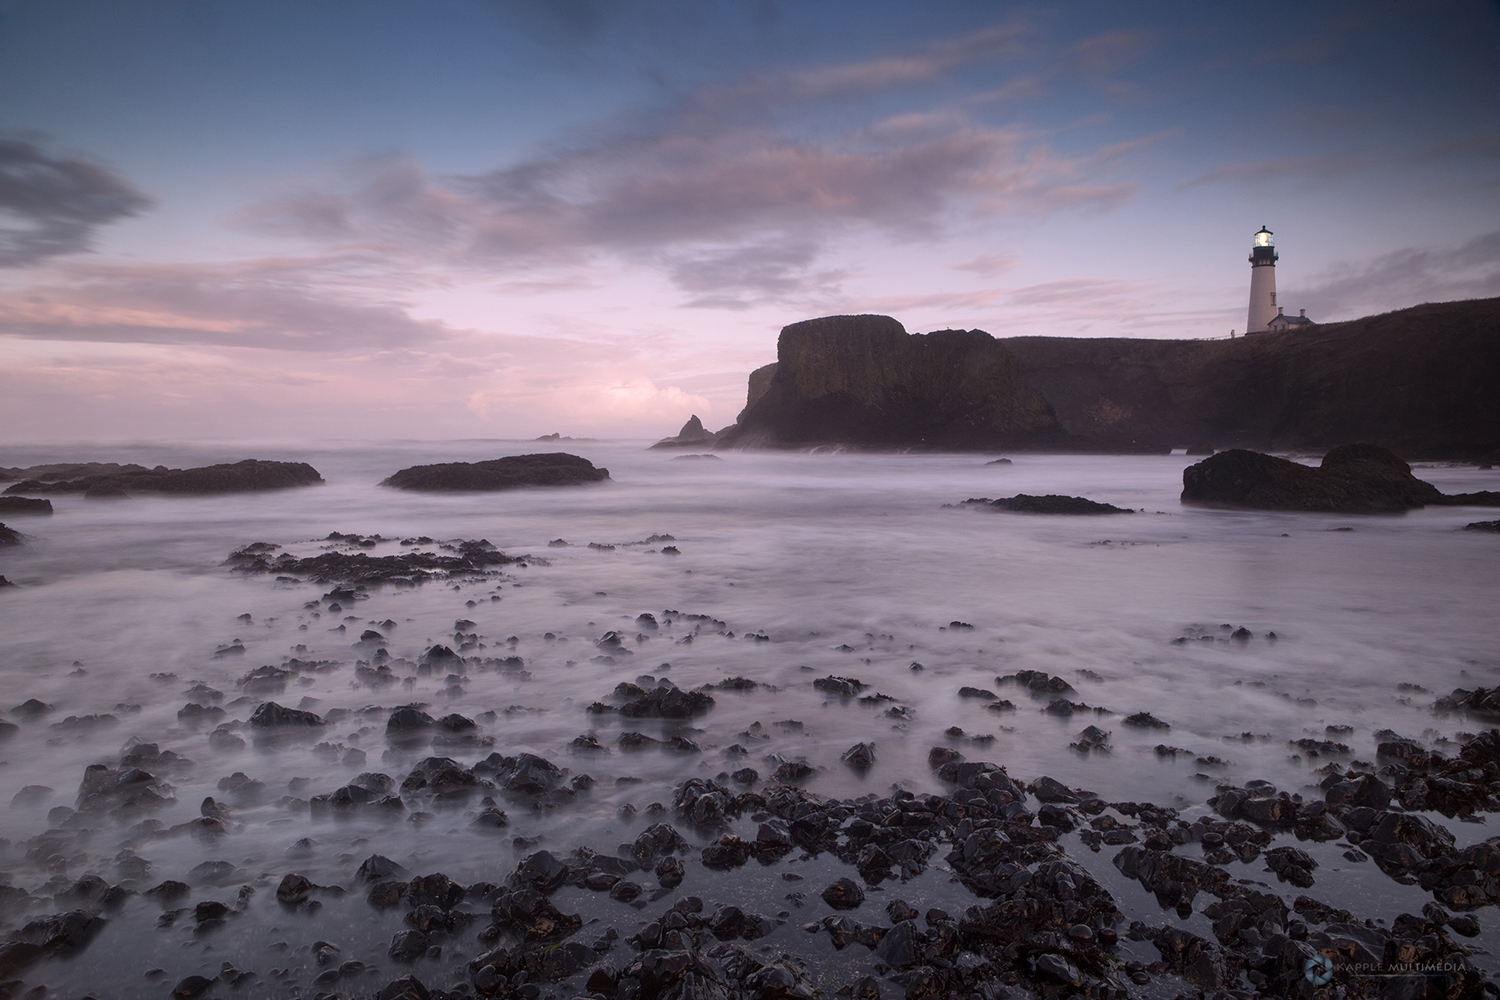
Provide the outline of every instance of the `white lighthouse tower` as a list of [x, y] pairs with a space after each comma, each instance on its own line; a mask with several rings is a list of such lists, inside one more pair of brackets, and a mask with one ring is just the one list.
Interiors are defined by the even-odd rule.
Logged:
[[1252, 268], [1248, 316], [1246, 334], [1267, 332], [1269, 323], [1278, 316], [1276, 300], [1275, 266], [1278, 256], [1273, 243], [1272, 232], [1263, 226], [1255, 235], [1254, 242], [1249, 258]]

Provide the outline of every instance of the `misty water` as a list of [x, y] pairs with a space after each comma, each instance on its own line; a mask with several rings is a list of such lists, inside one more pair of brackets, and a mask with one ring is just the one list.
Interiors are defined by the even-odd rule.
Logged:
[[[1, 709], [35, 698], [51, 706], [0, 747], [2, 881], [46, 897], [89, 872], [139, 892], [167, 878], [199, 883], [177, 907], [254, 892], [223, 928], [198, 934], [190, 917], [158, 928], [159, 903], [133, 895], [81, 957], [42, 964], [25, 977], [73, 996], [161, 996], [191, 972], [213, 977], [224, 961], [260, 973], [260, 991], [314, 994], [309, 944], [326, 939], [369, 967], [367, 990], [404, 971], [384, 955], [401, 914], [368, 908], [353, 870], [375, 852], [413, 871], [498, 883], [531, 850], [609, 849], [633, 839], [683, 779], [803, 758], [817, 770], [803, 787], [825, 796], [944, 791], [927, 762], [932, 746], [951, 746], [1028, 781], [1044, 774], [1112, 800], [1155, 801], [1200, 816], [1217, 783], [1264, 779], [1293, 792], [1315, 786], [1321, 764], [1289, 743], [1348, 725], [1349, 760], [1374, 761], [1374, 732], [1387, 729], [1447, 750], [1478, 722], [1432, 713], [1438, 694], [1500, 682], [1495, 612], [1500, 583], [1500, 537], [1458, 530], [1485, 512], [1441, 507], [1385, 517], [1250, 512], [1184, 507], [1178, 500], [1185, 457], [1014, 455], [1012, 465], [986, 465], [992, 456], [744, 453], [690, 461], [625, 443], [471, 441], [315, 447], [238, 446], [5, 448], [0, 465], [97, 460], [187, 467], [250, 457], [311, 462], [328, 484], [261, 495], [104, 501], [54, 494], [55, 517], [7, 518], [28, 543], [0, 554], [0, 571], [19, 587], [0, 592]], [[533, 752], [598, 782], [570, 806], [540, 813], [506, 804], [507, 829], [474, 829], [479, 803], [381, 822], [312, 817], [306, 801], [376, 770], [400, 780], [432, 752], [470, 764], [493, 753]], [[326, 550], [398, 553], [412, 537], [483, 539], [525, 560], [486, 582], [379, 588], [333, 612], [322, 585], [233, 572], [225, 557], [250, 542], [275, 543], [300, 556]], [[559, 446], [610, 469], [610, 482], [577, 488], [449, 495], [391, 491], [377, 481], [409, 464], [490, 458]], [[188, 759], [165, 775], [177, 798], [148, 822], [96, 820], [46, 836], [75, 800], [84, 770], [145, 741]], [[1322, 862], [1313, 896], [1385, 921], [1431, 898], [1326, 844], [1299, 844]], [[744, 692], [715, 690], [713, 711], [685, 723], [589, 714], [586, 707], [643, 676], [691, 689], [738, 675], [764, 686]], [[211, 747], [209, 733], [271, 699], [338, 720], [301, 742]], [[479, 740], [440, 749], [393, 746], [384, 735], [388, 709], [411, 703], [477, 720]], [[775, 915], [790, 886], [747, 870], [722, 876], [690, 862], [682, 891]], [[1078, 495], [1137, 510], [1133, 515], [1058, 517], [1002, 513], [944, 505], [1017, 493]], [[815, 892], [848, 868], [828, 857], [803, 861], [809, 903], [769, 940], [837, 967], [854, 959], [808, 946], [800, 924], [826, 913]], [[1107, 714], [1061, 718], [1000, 677], [1026, 668], [1060, 676]], [[1176, 920], [1140, 888], [1073, 840], [1068, 850], [1104, 882], [1131, 919]], [[352, 890], [311, 915], [277, 908], [274, 887], [290, 871]], [[629, 935], [644, 916], [604, 896], [563, 889], [560, 906]], [[974, 900], [944, 872], [936, 865], [890, 895], [958, 910]], [[463, 656], [523, 659], [524, 669], [417, 672], [426, 649], [468, 643]], [[455, 983], [481, 947], [469, 935], [415, 969], [431, 986]], [[1448, 493], [1495, 489], [1500, 472], [1421, 466], [1415, 472]], [[246, 693], [239, 684], [253, 668], [319, 660], [278, 694]], [[228, 836], [204, 841], [170, 828], [196, 818], [207, 795], [229, 806]], [[702, 753], [623, 752], [614, 744], [623, 731], [692, 738]], [[830, 675], [856, 678], [895, 700], [868, 704], [824, 695], [811, 682]], [[1113, 752], [1082, 754], [1068, 746], [1090, 723], [1112, 732]], [[383, 647], [397, 681], [373, 688], [356, 675]], [[1495, 835], [1493, 825], [1434, 817], [1464, 844]], [[877, 764], [861, 775], [839, 761], [859, 741], [875, 743]], [[219, 781], [237, 771], [264, 784], [259, 798], [226, 793]], [[321, 540], [335, 531], [387, 538], [372, 550]], [[232, 865], [216, 887], [188, 874], [206, 860]], [[1294, 897], [1257, 861], [1231, 870]], [[1000, 713], [958, 691], [986, 688], [1017, 707]], [[1171, 730], [1131, 729], [1122, 718], [1148, 710]], [[571, 741], [592, 731], [611, 752], [575, 753]], [[178, 713], [193, 701], [225, 713], [196, 723]], [[1497, 941], [1493, 910], [1479, 910], [1483, 943]], [[594, 645], [609, 630], [627, 637], [622, 651]], [[46, 909], [6, 915], [11, 928]], [[92, 727], [66, 718], [113, 715]], [[188, 695], [200, 683], [223, 696]]]

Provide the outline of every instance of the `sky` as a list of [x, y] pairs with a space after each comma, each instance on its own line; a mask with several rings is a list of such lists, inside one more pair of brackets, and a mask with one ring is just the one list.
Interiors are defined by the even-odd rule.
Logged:
[[974, 327], [997, 335], [1186, 338], [1244, 333], [1251, 237], [1264, 224], [1276, 234], [1279, 302], [1324, 323], [1435, 301], [1500, 296], [1500, 4], [1489, 2], [1028, 3], [884, 0], [154, 0], [0, 0], [0, 442], [513, 438], [666, 436], [696, 412], [711, 429], [731, 424], [744, 404], [747, 372], [773, 360], [781, 326], [821, 315], [882, 312], [915, 332]]

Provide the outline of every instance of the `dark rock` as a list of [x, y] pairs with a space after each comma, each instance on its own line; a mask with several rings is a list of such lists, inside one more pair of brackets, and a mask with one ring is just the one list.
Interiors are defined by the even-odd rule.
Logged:
[[831, 676], [818, 679], [813, 682], [814, 689], [837, 696], [846, 698], [855, 697], [868, 688], [868, 685], [854, 678]]
[[841, 760], [856, 771], [864, 771], [873, 766], [876, 758], [874, 744], [862, 742], [851, 747], [841, 756]]
[[1134, 513], [1132, 509], [1118, 507], [1080, 497], [1060, 495], [1035, 496], [1024, 494], [1019, 494], [1013, 497], [993, 500], [983, 499], [972, 499], [961, 502], [965, 506], [975, 506], [990, 509], [1026, 513], [1076, 515]]
[[54, 513], [51, 501], [46, 499], [34, 499], [17, 496], [0, 496], [0, 515], [50, 515]]
[[674, 686], [661, 685], [643, 696], [627, 702], [619, 708], [620, 714], [633, 718], [687, 719], [707, 712], [715, 705], [714, 699], [704, 691], [684, 691]]
[[295, 727], [320, 727], [325, 724], [319, 716], [311, 712], [285, 708], [274, 702], [266, 702], [259, 705], [248, 721], [249, 726], [264, 729]]
[[430, 936], [414, 929], [407, 929], [396, 933], [387, 952], [388, 957], [399, 962], [413, 962], [425, 955], [430, 943]]
[[568, 868], [548, 851], [543, 850], [534, 853], [523, 860], [511, 874], [508, 881], [516, 889], [532, 889], [545, 894], [550, 893], [563, 884], [568, 875]]
[[848, 878], [840, 878], [822, 891], [821, 896], [830, 907], [839, 910], [848, 910], [857, 908], [865, 901], [865, 894], [858, 884]]
[[387, 857], [377, 854], [373, 854], [362, 862], [356, 872], [356, 878], [362, 882], [375, 882], [394, 877], [404, 876], [409, 873], [403, 867]]
[[1170, 729], [1170, 725], [1156, 718], [1148, 712], [1139, 712], [1123, 719], [1124, 724], [1138, 728], [1156, 729], [1165, 730]]
[[1027, 689], [1033, 697], [1050, 698], [1060, 695], [1070, 695], [1078, 693], [1071, 685], [1060, 677], [1052, 676], [1043, 671], [1023, 670], [1010, 675], [998, 676], [995, 683], [1002, 685], [1014, 683]]
[[513, 456], [474, 463], [449, 463], [411, 467], [400, 471], [382, 481], [381, 485], [420, 491], [494, 491], [530, 486], [554, 486], [579, 485], [609, 479], [608, 471], [594, 466], [583, 458], [563, 453], [548, 453]]
[[[677, 435], [659, 440], [651, 446], [651, 450], [693, 447], [707, 447], [713, 445], [717, 437], [715, 433], [705, 429], [699, 417], [695, 414], [690, 416]], [[711, 458], [715, 456], [679, 456], [685, 458]]]
[[200, 975], [190, 975], [181, 980], [173, 989], [171, 995], [178, 1000], [190, 1000], [201, 995], [213, 986], [217, 979], [208, 979]]
[[149, 492], [176, 494], [218, 494], [272, 490], [319, 484], [324, 481], [314, 468], [304, 463], [245, 460], [237, 463], [182, 470], [162, 467], [96, 474], [63, 480], [27, 479], [8, 488], [6, 494], [38, 492], [49, 493], [92, 493], [96, 496]]
[[1269, 455], [1238, 449], [1221, 452], [1184, 470], [1182, 501], [1264, 509], [1356, 513], [1390, 512], [1443, 503], [1446, 499], [1435, 487], [1413, 476], [1408, 465], [1389, 451], [1371, 444], [1342, 445], [1329, 451], [1317, 469]]
[[387, 737], [405, 738], [410, 735], [430, 730], [435, 724], [434, 719], [429, 715], [412, 704], [391, 710], [386, 727]]

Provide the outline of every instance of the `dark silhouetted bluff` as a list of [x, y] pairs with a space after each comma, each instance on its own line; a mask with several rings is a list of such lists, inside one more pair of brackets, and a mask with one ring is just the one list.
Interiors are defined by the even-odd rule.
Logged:
[[609, 478], [608, 469], [597, 468], [584, 458], [564, 453], [545, 453], [506, 457], [474, 463], [450, 463], [416, 466], [401, 470], [383, 481], [381, 485], [416, 491], [493, 491], [532, 486], [566, 486], [601, 481]]
[[1371, 444], [1350, 444], [1331, 449], [1316, 468], [1269, 455], [1241, 449], [1226, 450], [1184, 469], [1182, 501], [1270, 510], [1358, 513], [1398, 512], [1430, 505], [1500, 506], [1500, 492], [1445, 495], [1434, 486], [1413, 476], [1409, 465], [1387, 450]]
[[264, 491], [319, 484], [324, 482], [318, 471], [307, 463], [246, 460], [236, 463], [189, 469], [169, 469], [161, 465], [151, 469], [125, 467], [129, 470], [69, 479], [27, 479], [10, 486], [4, 493], [84, 493], [121, 495], [134, 493], [211, 494]]
[[1041, 394], [1025, 385], [1015, 358], [990, 336], [980, 331], [941, 331], [925, 335], [909, 335], [897, 321], [882, 315], [830, 316], [789, 325], [779, 334], [778, 360], [767, 384], [752, 386], [751, 399], [738, 424], [718, 434], [717, 447], [785, 447], [836, 443], [860, 446], [974, 450], [993, 448], [1067, 446], [1071, 441]]
[[978, 329], [908, 336], [897, 321], [884, 316], [845, 316], [806, 321], [782, 329], [777, 363], [757, 370], [750, 379], [748, 403], [737, 424], [718, 433], [715, 447], [793, 447], [837, 442], [866, 447], [911, 448], [1152, 451], [1186, 448], [1203, 455], [1222, 448], [1322, 451], [1352, 441], [1370, 441], [1407, 457], [1475, 459], [1500, 452], [1500, 298], [1434, 304], [1303, 330], [1211, 341], [1048, 337], [994, 338]]
[[1411, 458], [1476, 459], [1500, 448], [1500, 298], [1432, 304], [1296, 332], [1267, 333], [1233, 340], [1205, 341], [1023, 337], [999, 341], [1017, 358], [1027, 384], [1044, 395], [1069, 433], [1094, 442], [1134, 443], [1161, 448], [1194, 447], [1321, 451], [1351, 441], [1369, 441]]

